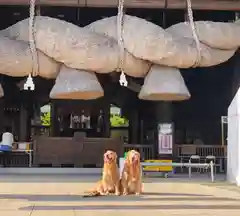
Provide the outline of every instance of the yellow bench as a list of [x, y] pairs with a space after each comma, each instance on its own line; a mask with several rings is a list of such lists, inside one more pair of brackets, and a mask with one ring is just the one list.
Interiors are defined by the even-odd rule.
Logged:
[[[143, 166], [143, 171], [147, 171], [160, 172], [165, 172], [163, 173], [171, 172], [173, 171], [173, 167], [171, 166], [145, 166], [144, 168]], [[172, 160], [145, 160], [144, 162], [152, 163], [156, 162], [161, 163], [172, 163]]]

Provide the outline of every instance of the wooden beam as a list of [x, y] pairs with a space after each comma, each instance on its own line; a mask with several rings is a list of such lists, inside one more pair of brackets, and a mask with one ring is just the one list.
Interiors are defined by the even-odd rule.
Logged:
[[[158, 8], [179, 9], [186, 9], [186, 0], [125, 0], [124, 5], [129, 8]], [[44, 5], [59, 6], [73, 6], [78, 7], [76, 6], [99, 7], [117, 7], [118, 3], [118, 0], [36, 0], [36, 4]], [[236, 11], [240, 10], [240, 1], [236, 0], [192, 0], [192, 8], [196, 10], [225, 10]], [[0, 0], [0, 5], [29, 5], [29, 0]]]
[[59, 6], [85, 6], [86, 4], [86, 0], [38, 0], [40, 1], [40, 5], [44, 5]]
[[116, 7], [118, 4], [118, 0], [86, 0], [86, 6], [89, 7]]
[[137, 8], [164, 8], [167, 0], [125, 0], [124, 2], [124, 6], [128, 7]]
[[[43, 5], [60, 6], [85, 6], [87, 0], [36, 0], [36, 5]], [[0, 0], [0, 5], [29, 5], [29, 0]]]
[[0, 5], [29, 5], [29, 0], [0, 0]]
[[[192, 8], [196, 10], [227, 10], [236, 11], [240, 10], [240, 1], [234, 0], [192, 0]], [[170, 9], [185, 9], [186, 7], [186, 0], [168, 0], [167, 8]]]

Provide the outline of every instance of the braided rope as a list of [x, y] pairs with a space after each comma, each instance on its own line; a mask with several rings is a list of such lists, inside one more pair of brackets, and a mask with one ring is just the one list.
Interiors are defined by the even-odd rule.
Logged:
[[122, 71], [121, 72], [119, 83], [123, 86], [127, 86], [128, 84], [128, 80], [127, 82], [126, 77], [124, 73], [124, 68], [125, 50], [123, 38], [123, 31], [124, 17], [124, 13], [123, 9], [124, 5], [124, 0], [119, 0], [118, 4], [118, 8], [117, 25], [118, 42], [119, 50], [119, 63], [118, 70]]
[[[38, 74], [38, 59], [36, 47], [35, 36], [35, 2], [36, 4], [35, 0], [30, 0], [29, 17], [29, 42], [30, 50], [32, 54], [32, 73], [33, 76], [37, 76]], [[31, 74], [29, 75], [30, 77], [31, 75]]]
[[201, 60], [201, 49], [200, 42], [198, 37], [196, 28], [194, 22], [193, 17], [193, 13], [192, 9], [191, 0], [186, 0], [187, 2], [187, 8], [189, 23], [191, 27], [193, 36], [195, 41], [198, 53], [197, 60], [193, 66], [193, 67], [197, 67], [199, 64]]

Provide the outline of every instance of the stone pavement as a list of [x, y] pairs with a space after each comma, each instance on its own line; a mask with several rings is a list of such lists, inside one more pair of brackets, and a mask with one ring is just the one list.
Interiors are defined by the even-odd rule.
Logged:
[[230, 185], [222, 181], [210, 184], [209, 179], [195, 179], [191, 180], [184, 178], [173, 178], [169, 179], [155, 178], [149, 178], [145, 179], [144, 188], [145, 194], [139, 197], [134, 196], [120, 197], [111, 196], [107, 197], [87, 198], [82, 198], [83, 191], [92, 187], [97, 178], [95, 177], [53, 175], [44, 176], [22, 175], [13, 175], [9, 176], [0, 176], [0, 216], [92, 216], [97, 215], [134, 216], [132, 215], [145, 216], [151, 214], [165, 216], [186, 216], [190, 215], [213, 216], [224, 216], [222, 215], [236, 216], [240, 216], [240, 189], [233, 185]]

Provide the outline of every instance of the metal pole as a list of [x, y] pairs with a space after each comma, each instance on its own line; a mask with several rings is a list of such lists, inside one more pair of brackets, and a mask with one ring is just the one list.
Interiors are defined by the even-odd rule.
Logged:
[[214, 179], [215, 181], [214, 176], [214, 165], [213, 161], [210, 161], [211, 177], [212, 184], [213, 182], [214, 184]]
[[222, 118], [221, 120], [221, 137], [222, 141], [221, 142], [222, 146], [224, 146], [224, 123]]
[[[189, 169], [189, 178], [191, 178], [192, 174], [192, 167], [190, 165], [188, 171]], [[191, 160], [189, 160], [189, 165], [191, 162]]]

